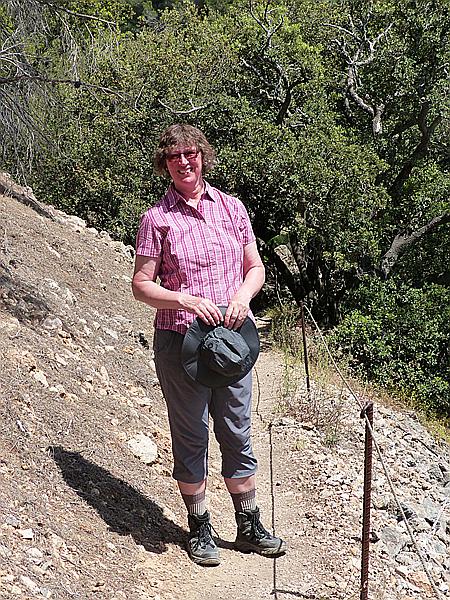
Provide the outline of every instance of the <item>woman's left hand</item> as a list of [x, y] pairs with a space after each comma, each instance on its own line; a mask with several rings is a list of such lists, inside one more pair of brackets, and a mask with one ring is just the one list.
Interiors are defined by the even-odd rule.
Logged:
[[243, 323], [247, 316], [249, 311], [249, 301], [247, 302], [241, 299], [233, 298], [228, 305], [227, 310], [225, 314], [223, 323], [224, 327], [235, 330], [239, 328]]

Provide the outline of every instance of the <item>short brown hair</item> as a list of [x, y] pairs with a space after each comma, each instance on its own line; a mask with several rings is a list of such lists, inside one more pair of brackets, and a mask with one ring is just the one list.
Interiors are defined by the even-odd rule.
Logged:
[[166, 157], [172, 147], [183, 145], [194, 146], [202, 153], [203, 166], [202, 170], [205, 174], [214, 167], [216, 160], [216, 153], [213, 147], [210, 145], [202, 131], [195, 127], [187, 124], [174, 124], [170, 126], [161, 134], [159, 142], [154, 154], [154, 167], [157, 174], [165, 176], [169, 176], [166, 164]]

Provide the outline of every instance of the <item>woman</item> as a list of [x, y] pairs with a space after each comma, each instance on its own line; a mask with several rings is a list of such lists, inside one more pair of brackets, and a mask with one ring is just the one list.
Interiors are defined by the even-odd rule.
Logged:
[[[205, 565], [216, 565], [220, 562], [218, 550], [211, 534], [211, 526], [205, 498], [207, 472], [208, 416], [213, 416], [214, 431], [222, 452], [222, 474], [234, 505], [237, 525], [236, 549], [274, 556], [285, 552], [285, 543], [265, 530], [260, 521], [256, 504], [255, 477], [257, 462], [253, 454], [250, 436], [251, 402], [251, 372], [232, 386], [212, 389], [192, 380], [182, 368], [180, 354], [184, 335], [196, 316], [210, 326], [222, 325], [230, 329], [238, 329], [248, 316], [250, 300], [261, 290], [265, 275], [247, 212], [240, 201], [215, 189], [202, 178], [215, 164], [215, 152], [199, 129], [185, 124], [174, 124], [163, 132], [154, 156], [155, 168], [158, 174], [170, 177], [172, 181], [166, 195], [143, 215], [137, 237], [135, 272], [133, 279], [133, 293], [136, 299], [156, 308], [154, 346], [156, 370], [167, 405], [171, 431], [175, 478], [188, 512], [189, 535], [188, 552], [194, 563]], [[227, 306], [223, 317], [219, 306]]]

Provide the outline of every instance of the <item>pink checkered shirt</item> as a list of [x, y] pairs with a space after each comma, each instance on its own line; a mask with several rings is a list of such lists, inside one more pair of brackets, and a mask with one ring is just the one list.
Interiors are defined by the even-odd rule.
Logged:
[[[227, 305], [243, 281], [243, 247], [254, 241], [255, 237], [245, 207], [238, 199], [223, 193], [206, 183], [205, 191], [196, 209], [188, 205], [172, 184], [165, 196], [142, 216], [136, 242], [136, 254], [162, 259], [158, 274], [162, 287], [174, 291], [179, 291], [209, 299], [217, 305]], [[194, 319], [194, 315], [183, 310], [165, 309], [157, 309], [155, 328], [173, 330], [184, 334]]]

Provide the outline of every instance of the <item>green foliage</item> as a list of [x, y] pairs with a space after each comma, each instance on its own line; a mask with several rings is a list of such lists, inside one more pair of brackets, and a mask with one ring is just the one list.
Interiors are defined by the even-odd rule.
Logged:
[[416, 289], [394, 281], [382, 282], [377, 279], [370, 279], [356, 291], [348, 301], [351, 307], [333, 334], [334, 343], [345, 354], [350, 353], [354, 367], [357, 371], [382, 384], [395, 389], [421, 406], [446, 416], [450, 410], [450, 291], [443, 286], [429, 285]]
[[[97, 69], [89, 82], [110, 91], [105, 94], [85, 88], [62, 88], [60, 92], [64, 110], [55, 113], [53, 125], [59, 133], [60, 153], [52, 152], [41, 158], [39, 167], [33, 174], [33, 184], [37, 192], [45, 195], [48, 201], [80, 215], [93, 225], [129, 242], [133, 241], [140, 212], [160, 197], [167, 184], [154, 176], [152, 164], [153, 150], [162, 129], [174, 120], [173, 112], [196, 105], [210, 105], [212, 99], [231, 84], [234, 49], [226, 45], [221, 22], [208, 24], [190, 4], [183, 9], [162, 14], [160, 30], [146, 29], [135, 37], [123, 36], [115, 39], [116, 51], [111, 51], [111, 38], [105, 32], [94, 48]], [[46, 183], [50, 180], [54, 183], [50, 189]], [[185, 30], [185, 35], [180, 35], [180, 29]], [[211, 106], [211, 113], [218, 109]]]

